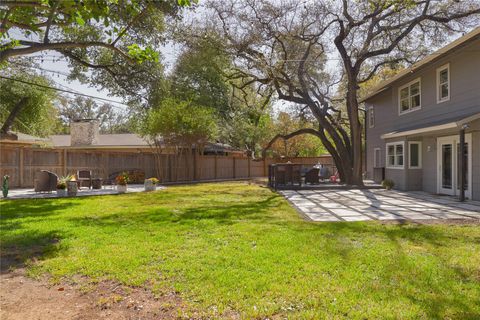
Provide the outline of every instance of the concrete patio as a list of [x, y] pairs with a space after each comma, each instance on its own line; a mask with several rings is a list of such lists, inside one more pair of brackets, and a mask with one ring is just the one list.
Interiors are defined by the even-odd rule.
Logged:
[[[21, 188], [9, 190], [8, 199], [19, 199], [23, 198], [27, 199], [42, 198], [58, 198], [58, 194], [54, 191], [51, 193], [36, 193], [33, 188]], [[94, 196], [105, 195], [118, 194], [118, 191], [112, 187], [108, 187], [100, 189], [89, 189], [84, 187], [78, 190], [77, 197], [88, 196]], [[145, 189], [143, 184], [129, 184], [127, 189], [127, 193], [143, 192]], [[157, 186], [157, 190], [163, 189], [165, 187]]]
[[313, 221], [329, 222], [338, 221], [398, 220], [396, 221], [408, 220], [412, 221], [419, 220], [442, 220], [453, 219], [480, 220], [480, 202], [476, 201], [459, 202], [455, 197], [433, 195], [423, 192], [404, 192], [392, 190], [388, 191], [383, 189], [365, 189], [363, 190], [288, 190], [278, 191], [307, 219]]

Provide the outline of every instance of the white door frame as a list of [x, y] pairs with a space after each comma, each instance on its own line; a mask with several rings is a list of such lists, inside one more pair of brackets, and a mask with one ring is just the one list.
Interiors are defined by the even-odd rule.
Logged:
[[[457, 145], [460, 139], [459, 135], [452, 136], [442, 137], [437, 138], [437, 168], [438, 166], [437, 175], [437, 193], [442, 194], [457, 195], [459, 194], [459, 190], [457, 182], [458, 178], [458, 154]], [[442, 145], [451, 143], [452, 147], [452, 189], [446, 189], [442, 188]], [[465, 134], [465, 141], [468, 145], [468, 157], [467, 161], [468, 175], [467, 179], [468, 181], [467, 188], [465, 191], [465, 197], [470, 198], [471, 200], [472, 188], [472, 134]]]

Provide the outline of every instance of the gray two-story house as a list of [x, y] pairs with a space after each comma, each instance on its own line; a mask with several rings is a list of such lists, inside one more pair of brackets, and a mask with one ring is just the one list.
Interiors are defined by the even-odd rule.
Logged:
[[476, 200], [480, 200], [480, 28], [477, 28], [379, 85], [367, 96], [362, 100], [365, 104], [367, 118], [366, 123], [366, 176], [379, 182], [383, 179], [392, 179], [395, 183], [395, 188], [402, 190], [421, 190], [432, 193], [452, 195]]

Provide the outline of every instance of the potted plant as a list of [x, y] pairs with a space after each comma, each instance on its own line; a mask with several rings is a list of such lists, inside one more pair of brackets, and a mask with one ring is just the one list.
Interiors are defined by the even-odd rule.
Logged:
[[117, 189], [118, 193], [126, 193], [127, 189], [127, 184], [129, 179], [127, 174], [124, 172], [122, 173], [116, 177], [116, 179]]
[[57, 183], [56, 190], [57, 195], [60, 197], [65, 197], [67, 194], [67, 182], [71, 180], [72, 178], [72, 176], [68, 175], [70, 176], [64, 176], [60, 178], [59, 179]]
[[391, 190], [394, 186], [395, 184], [393, 180], [389, 179], [386, 179], [382, 181], [382, 186], [387, 190]]
[[144, 183], [145, 191], [155, 191], [158, 183], [159, 183], [159, 180], [157, 178], [153, 177], [145, 180]]
[[63, 197], [67, 195], [67, 186], [66, 182], [60, 182], [60, 180], [57, 184], [56, 188], [56, 192], [59, 197]]
[[2, 193], [4, 198], [6, 198], [8, 197], [9, 187], [9, 177], [10, 176], [6, 175], [4, 176], [3, 176]]

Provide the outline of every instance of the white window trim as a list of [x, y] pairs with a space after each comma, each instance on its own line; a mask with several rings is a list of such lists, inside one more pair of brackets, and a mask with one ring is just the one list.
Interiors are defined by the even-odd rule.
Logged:
[[[422, 101], [422, 93], [421, 78], [419, 77], [402, 86], [398, 88], [398, 109], [399, 115], [401, 115], [416, 111], [420, 109], [421, 109]], [[409, 110], [403, 111], [401, 109], [401, 93], [400, 95], [401, 90], [405, 88], [410, 86], [418, 81], [419, 85], [419, 92], [420, 104], [419, 106], [414, 108], [410, 108]], [[409, 102], [411, 102], [410, 92], [409, 94]]]
[[377, 150], [380, 154], [379, 159], [380, 161], [381, 153], [381, 148], [377, 147], [373, 149], [374, 153], [373, 151], [373, 166], [374, 168], [378, 168], [380, 167], [378, 163], [377, 162], [377, 158], [376, 156]]
[[[374, 128], [375, 126], [375, 114], [373, 106], [370, 106], [368, 109], [367, 116], [368, 120], [368, 124], [369, 128]], [[371, 114], [373, 114], [373, 125], [370, 120], [371, 120]]]
[[[436, 70], [436, 92], [437, 104], [439, 104], [450, 100], [450, 94], [451, 90], [450, 81], [450, 64], [448, 63], [444, 65], [443, 65]], [[448, 88], [448, 96], [442, 99], [440, 97], [440, 72], [446, 69], [448, 73], [448, 78], [447, 82]]]
[[[405, 167], [405, 145], [404, 141], [399, 141], [401, 142], [391, 142], [386, 144], [386, 150], [385, 154], [386, 156], [385, 160], [386, 168], [391, 169], [404, 169]], [[388, 150], [389, 146], [394, 146], [395, 158], [395, 162], [397, 162], [396, 151], [396, 146], [398, 145], [402, 145], [402, 149], [403, 165], [397, 165], [391, 166], [389, 163], [388, 159], [389, 155], [388, 154]]]
[[[408, 165], [410, 169], [422, 169], [422, 142], [420, 141], [409, 141], [408, 144]], [[419, 165], [417, 166], [411, 166], [411, 153], [410, 146], [413, 144], [417, 144], [419, 149], [419, 157], [418, 161]]]

